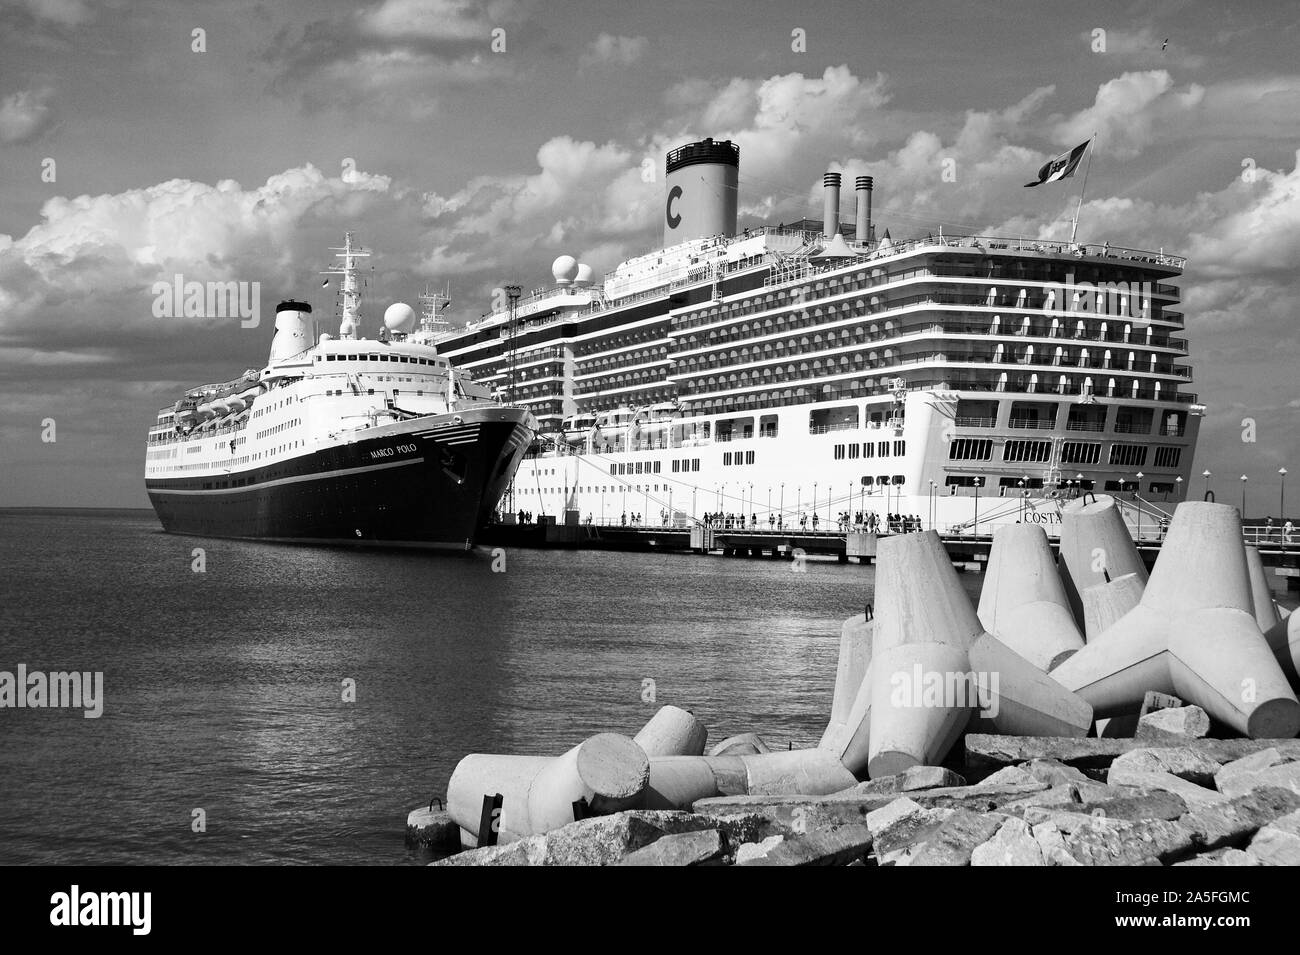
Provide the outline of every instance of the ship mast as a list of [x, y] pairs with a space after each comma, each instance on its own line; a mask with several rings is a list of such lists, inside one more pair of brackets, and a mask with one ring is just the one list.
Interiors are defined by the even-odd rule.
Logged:
[[360, 295], [355, 260], [371, 255], [370, 251], [354, 245], [354, 233], [348, 231], [345, 235], [345, 246], [341, 248], [331, 248], [330, 251], [338, 253], [343, 261], [324, 271], [320, 274], [342, 276], [340, 287], [340, 322], [339, 335], [340, 339], [356, 339], [360, 321], [359, 307]]

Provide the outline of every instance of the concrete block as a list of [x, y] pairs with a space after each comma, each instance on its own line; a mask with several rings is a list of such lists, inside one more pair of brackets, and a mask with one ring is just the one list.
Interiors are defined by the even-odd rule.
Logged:
[[746, 733], [728, 737], [717, 744], [708, 752], [710, 756], [729, 756], [751, 755], [769, 752], [769, 748], [761, 738], [755, 733]]
[[1184, 706], [1157, 710], [1140, 717], [1137, 737], [1142, 739], [1149, 730], [1156, 733], [1191, 738], [1201, 738], [1208, 734], [1210, 727], [1210, 719], [1204, 710], [1197, 706]]
[[721, 834], [716, 828], [663, 836], [650, 844], [623, 857], [616, 864], [622, 866], [690, 866], [721, 858], [725, 850]]
[[1083, 612], [1083, 623], [1085, 640], [1090, 642], [1139, 604], [1145, 585], [1145, 578], [1139, 578], [1134, 572], [1086, 588], [1080, 594]]
[[985, 632], [975, 639], [968, 652], [970, 667], [979, 688], [980, 715], [989, 721], [997, 732], [1009, 735], [1086, 737], [1093, 721], [1092, 707], [1080, 697], [1066, 689], [1040, 666], [1026, 659], [1003, 641]]
[[703, 755], [707, 740], [707, 728], [690, 711], [671, 705], [661, 707], [633, 739], [649, 757], [666, 756]]
[[1132, 574], [1144, 586], [1148, 578], [1147, 571], [1113, 498], [1106, 495], [1097, 495], [1091, 498], [1079, 498], [1062, 507], [1058, 566], [1064, 587], [1077, 624], [1081, 627], [1085, 626], [1082, 592], [1091, 587]]
[[1221, 763], [1187, 747], [1149, 747], [1131, 750], [1116, 757], [1110, 765], [1107, 781], [1113, 783], [1112, 776], [1118, 772], [1133, 772], [1168, 773], [1200, 785], [1213, 785], [1215, 775], [1221, 768]]
[[871, 851], [872, 837], [866, 826], [858, 824], [821, 828], [805, 833], [788, 836], [762, 856], [738, 864], [756, 866], [830, 866], [843, 865], [867, 855]]
[[1075, 620], [1044, 529], [1036, 524], [1003, 525], [995, 530], [978, 606], [978, 618], [986, 630], [1022, 658], [1041, 671], [1047, 672], [1084, 645], [1083, 636]]

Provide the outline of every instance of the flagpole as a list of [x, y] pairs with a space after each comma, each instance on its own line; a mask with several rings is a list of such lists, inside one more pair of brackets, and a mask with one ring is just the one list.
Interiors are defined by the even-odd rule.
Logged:
[[1085, 167], [1085, 175], [1076, 207], [1076, 212], [1073, 219], [1070, 244], [1074, 245], [1076, 240], [1078, 220], [1081, 211], [1081, 207], [1086, 189], [1093, 151], [1097, 134], [1095, 131], [1089, 142], [1088, 157]]

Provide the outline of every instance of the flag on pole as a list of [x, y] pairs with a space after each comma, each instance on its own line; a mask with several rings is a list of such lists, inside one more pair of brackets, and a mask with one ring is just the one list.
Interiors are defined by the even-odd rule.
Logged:
[[1042, 166], [1038, 172], [1038, 181], [1026, 183], [1024, 187], [1034, 187], [1048, 182], [1052, 182], [1073, 176], [1085, 153], [1092, 140], [1090, 139], [1066, 153], [1061, 154]]

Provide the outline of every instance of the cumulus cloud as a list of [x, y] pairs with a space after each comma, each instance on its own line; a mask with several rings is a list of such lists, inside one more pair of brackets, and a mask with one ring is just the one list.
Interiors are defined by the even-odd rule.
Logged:
[[1181, 122], [1204, 99], [1205, 89], [1196, 84], [1177, 90], [1169, 73], [1165, 69], [1125, 74], [1100, 85], [1092, 105], [1057, 123], [1053, 130], [1053, 140], [1062, 145], [1073, 145], [1090, 137], [1096, 132], [1110, 154], [1120, 159], [1131, 158], [1139, 154], [1174, 122]]
[[54, 92], [49, 86], [36, 89], [19, 91], [0, 99], [0, 143], [13, 144], [29, 141], [47, 128], [53, 119], [53, 111], [50, 105]]
[[64, 27], [73, 27], [89, 21], [94, 15], [87, 0], [20, 0], [19, 6], [23, 8], [35, 19]]
[[620, 66], [628, 66], [641, 59], [648, 48], [648, 39], [643, 36], [628, 37], [602, 33], [590, 42], [580, 60], [580, 65], [587, 66], [605, 64]]

